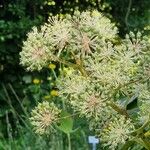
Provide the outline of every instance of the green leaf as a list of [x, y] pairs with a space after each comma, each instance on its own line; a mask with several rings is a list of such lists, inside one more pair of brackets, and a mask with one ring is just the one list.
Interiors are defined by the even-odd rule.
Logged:
[[131, 98], [128, 102], [126, 106], [126, 109], [129, 110], [134, 109], [138, 107], [138, 94], [135, 94], [135, 95], [131, 97]]
[[71, 114], [67, 113], [69, 112], [63, 111], [62, 110], [61, 114], [60, 118], [61, 116], [60, 125], [58, 127], [60, 130], [67, 134], [68, 134], [74, 130], [72, 130], [73, 128], [73, 120], [71, 116]]

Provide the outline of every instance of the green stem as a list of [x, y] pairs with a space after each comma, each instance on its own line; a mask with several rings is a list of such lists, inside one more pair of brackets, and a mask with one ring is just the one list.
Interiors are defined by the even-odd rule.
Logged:
[[121, 108], [118, 106], [113, 102], [110, 102], [106, 104], [109, 106], [119, 113], [119, 114], [124, 115], [127, 117], [125, 118], [129, 118], [129, 116], [126, 110]]
[[150, 143], [147, 139], [139, 138], [134, 140], [136, 141], [135, 142], [139, 143], [141, 145], [148, 150], [150, 150]]
[[53, 68], [52, 71], [52, 72], [55, 78], [56, 80], [57, 78], [57, 76], [55, 71], [54, 70]]
[[63, 117], [62, 117], [58, 119], [55, 120], [57, 120], [69, 118], [75, 116], [79, 115], [81, 113], [74, 113], [74, 114]]
[[141, 81], [146, 82], [147, 80], [142, 79], [144, 78], [139, 78], [139, 79], [131, 81], [123, 85], [119, 85], [115, 90], [114, 94], [113, 94], [115, 97], [116, 92], [121, 89], [121, 88], [126, 87], [131, 84], [133, 84]]
[[15, 91], [13, 87], [9, 82], [8, 84], [9, 86], [12, 91], [12, 92], [16, 98], [16, 99], [19, 103], [23, 111], [28, 118], [29, 116], [22, 103], [21, 102], [21, 101]]
[[79, 66], [79, 68], [78, 68], [81, 73], [84, 77], [88, 77], [88, 76], [86, 72], [83, 68]]
[[150, 116], [149, 119], [139, 128], [131, 133], [131, 134], [135, 135], [134, 134], [140, 135], [143, 131], [145, 127], [149, 125], [150, 121]]
[[54, 55], [53, 56], [54, 60], [56, 60], [58, 62], [63, 64], [74, 68], [75, 69], [79, 68], [78, 67], [78, 65], [74, 63], [72, 63], [63, 59], [60, 58]]
[[83, 76], [87, 77], [87, 74], [82, 65], [83, 64], [77, 64], [69, 62], [63, 59], [59, 58], [55, 56], [54, 55], [55, 60], [57, 60], [59, 62], [71, 67], [75, 69], [78, 69], [81, 73]]
[[71, 150], [71, 144], [70, 133], [67, 134], [68, 140], [68, 150]]
[[129, 2], [126, 15], [125, 18], [125, 23], [127, 27], [129, 26], [128, 19], [130, 13], [132, 2], [132, 0], [129, 0]]

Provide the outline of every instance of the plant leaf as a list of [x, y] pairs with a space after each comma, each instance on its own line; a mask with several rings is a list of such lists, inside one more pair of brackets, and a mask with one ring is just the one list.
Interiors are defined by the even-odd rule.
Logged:
[[58, 127], [60, 130], [67, 134], [68, 134], [73, 131], [73, 120], [71, 116], [71, 114], [67, 113], [69, 112], [63, 111], [61, 113], [61, 117], [62, 119], [60, 121], [60, 125]]
[[126, 106], [126, 109], [129, 110], [134, 109], [138, 107], [138, 94], [136, 93], [135, 95], [131, 97], [131, 98], [128, 102]]

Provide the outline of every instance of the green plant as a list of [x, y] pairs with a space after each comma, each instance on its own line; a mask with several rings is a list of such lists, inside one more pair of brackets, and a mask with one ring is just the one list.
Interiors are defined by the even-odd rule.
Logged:
[[[28, 33], [28, 39], [24, 43], [23, 49], [20, 54], [21, 58], [21, 64], [27, 67], [28, 70], [40, 70], [48, 65], [52, 61], [60, 63], [60, 68], [59, 77], [55, 74], [57, 86], [59, 90], [59, 103], [55, 103], [56, 107], [60, 110], [60, 115], [57, 119], [58, 122], [52, 127], [61, 129], [68, 128], [66, 121], [62, 121], [61, 111], [74, 111], [73, 114], [65, 117], [78, 116], [87, 118], [90, 129], [94, 130], [96, 135], [101, 138], [104, 148], [108, 149], [127, 149], [131, 147], [135, 148], [138, 144], [149, 150], [150, 149], [149, 138], [150, 112], [148, 108], [150, 105], [149, 101], [150, 99], [149, 83], [150, 75], [149, 60], [150, 53], [149, 49], [150, 45], [147, 38], [142, 36], [140, 32], [136, 34], [130, 33], [124, 40], [119, 39], [115, 25], [110, 22], [110, 20], [100, 13], [96, 11], [79, 13], [77, 10], [73, 16], [67, 15], [63, 18], [57, 16], [49, 18], [49, 22], [43, 25], [40, 30], [34, 27], [32, 32]], [[53, 116], [52, 112], [46, 110], [47, 107], [42, 108], [51, 116]], [[31, 119], [31, 123], [35, 126], [37, 126], [38, 122]], [[51, 126], [52, 122], [50, 120], [49, 124], [45, 124], [45, 126]], [[35, 117], [40, 119], [38, 112]], [[67, 73], [65, 71], [67, 66]], [[60, 126], [66, 126], [63, 128]], [[32, 111], [34, 114], [35, 110]]]

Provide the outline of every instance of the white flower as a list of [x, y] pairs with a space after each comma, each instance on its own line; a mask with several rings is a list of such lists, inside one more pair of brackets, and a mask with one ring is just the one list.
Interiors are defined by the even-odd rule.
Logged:
[[101, 121], [103, 120], [102, 118], [107, 114], [108, 116], [108, 111], [109, 109], [106, 104], [106, 99], [101, 96], [100, 94], [96, 93], [87, 93], [80, 95], [77, 100], [71, 101], [72, 106], [74, 107], [76, 111], [80, 112], [81, 115], [86, 117], [87, 119], [92, 120], [99, 121], [97, 120]]
[[33, 125], [35, 132], [39, 134], [43, 134], [50, 133], [51, 130], [53, 130], [53, 125], [57, 123], [59, 118], [60, 110], [53, 104], [55, 103], [42, 102], [44, 103], [39, 103], [37, 107], [34, 107], [36, 108], [32, 110], [30, 120], [32, 125]]
[[86, 70], [90, 72], [89, 76], [92, 78], [96, 78], [101, 84], [105, 86], [117, 88], [118, 86], [123, 85], [128, 82], [129, 82], [130, 79], [129, 76], [122, 71], [122, 68], [118, 67], [117, 61], [113, 60], [107, 61], [109, 60], [100, 60], [99, 55], [94, 55], [94, 58], [88, 58], [85, 62], [85, 66]]
[[59, 90], [59, 95], [71, 95], [76, 97], [80, 94], [85, 92], [86, 88], [89, 86], [89, 82], [87, 78], [82, 76], [79, 72], [74, 70], [73, 72], [66, 76], [61, 76], [57, 81], [57, 86]]
[[117, 150], [118, 146], [123, 145], [121, 144], [125, 144], [126, 141], [132, 138], [133, 137], [129, 134], [133, 131], [134, 131], [134, 125], [132, 124], [130, 119], [126, 119], [124, 116], [118, 115], [120, 116], [117, 116], [111, 119], [113, 120], [109, 122], [108, 123], [103, 129], [101, 135], [102, 142], [104, 143], [104, 146], [109, 146], [107, 147], [111, 150], [115, 150], [115, 149]]
[[28, 40], [23, 43], [23, 49], [21, 53], [20, 52], [21, 60], [21, 64], [28, 67], [26, 68], [29, 70], [40, 70], [47, 65], [50, 60], [51, 55], [52, 54], [48, 53], [48, 49], [49, 49], [45, 41], [45, 38], [43, 37], [43, 33], [37, 30], [37, 28], [33, 28], [33, 31], [29, 33], [28, 34]]
[[51, 30], [50, 34], [47, 34], [47, 38], [49, 39], [47, 39], [49, 42], [54, 48], [54, 49], [58, 48], [56, 49], [59, 50], [58, 55], [60, 55], [62, 49], [64, 48], [71, 38], [71, 24], [68, 20], [64, 19], [57, 18], [59, 17], [57, 16], [49, 18], [49, 22], [50, 24], [49, 26]]
[[145, 53], [144, 52], [147, 48], [149, 44], [148, 43], [142, 36], [143, 35], [139, 32], [136, 34], [135, 34], [132, 32], [130, 32], [129, 35], [126, 35], [126, 40], [125, 38], [124, 42], [128, 49], [129, 50], [133, 51], [135, 54], [136, 56], [136, 54], [140, 56], [141, 53]]
[[99, 38], [107, 39], [111, 39], [115, 37], [116, 37], [117, 32], [117, 28], [111, 23], [109, 19], [105, 17], [100, 13], [97, 11], [92, 11], [94, 12], [85, 11], [87, 12], [82, 12], [81, 14], [74, 17], [74, 22], [77, 22], [78, 23], [78, 27], [81, 31], [88, 32], [92, 32], [99, 36]]

